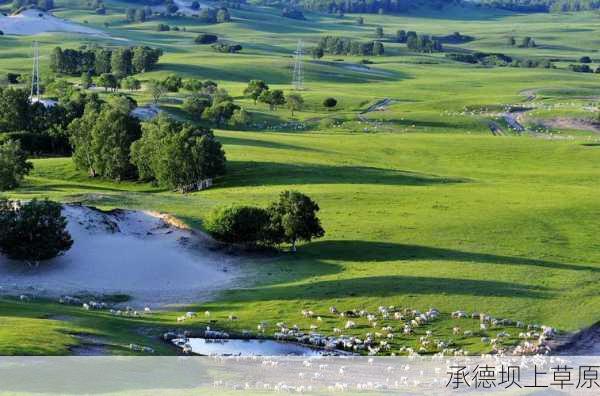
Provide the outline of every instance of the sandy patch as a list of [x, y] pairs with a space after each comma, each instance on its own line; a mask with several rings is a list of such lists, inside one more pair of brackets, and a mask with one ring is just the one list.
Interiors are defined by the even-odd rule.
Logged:
[[600, 133], [600, 123], [596, 123], [589, 120], [563, 117], [550, 119], [540, 120], [536, 122], [546, 128], [588, 131]]
[[98, 30], [77, 24], [67, 20], [58, 18], [48, 13], [34, 9], [28, 9], [17, 15], [12, 15], [8, 16], [0, 15], [0, 30], [9, 35], [33, 35], [51, 32], [64, 32], [77, 33], [109, 37], [104, 33]]
[[12, 261], [0, 255], [0, 291], [5, 294], [28, 293], [38, 296], [55, 297], [80, 293], [99, 294], [111, 294], [120, 293], [129, 295], [133, 300], [127, 304], [158, 306], [185, 304], [202, 301], [212, 297], [215, 293], [232, 285], [238, 274], [236, 259], [221, 252], [213, 251], [207, 237], [201, 238], [194, 231], [176, 227], [154, 213], [123, 210], [103, 212], [84, 206], [68, 205], [62, 210], [69, 222], [68, 227], [74, 241], [73, 247], [63, 256], [41, 263], [39, 267], [29, 267], [23, 263]]

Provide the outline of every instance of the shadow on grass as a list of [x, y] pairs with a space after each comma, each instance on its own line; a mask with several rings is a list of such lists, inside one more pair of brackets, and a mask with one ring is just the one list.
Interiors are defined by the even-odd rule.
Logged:
[[596, 267], [585, 265], [568, 264], [542, 260], [528, 258], [497, 255], [484, 253], [468, 252], [457, 250], [414, 245], [346, 240], [348, 241], [319, 241], [308, 244], [300, 248], [299, 252], [321, 260], [337, 260], [342, 261], [365, 262], [403, 261], [414, 260], [437, 260], [466, 262], [480, 264], [519, 265], [541, 267], [551, 269], [583, 271], [600, 272], [600, 267]]
[[280, 143], [273, 142], [247, 138], [243, 138], [224, 136], [219, 136], [218, 139], [222, 144], [226, 145], [230, 145], [247, 146], [264, 148], [273, 149], [292, 150], [299, 151], [318, 152], [322, 152], [322, 150], [310, 147], [304, 147], [295, 145]]
[[231, 161], [228, 165], [228, 174], [221, 187], [265, 186], [270, 185], [328, 184], [368, 184], [391, 185], [423, 186], [439, 184], [462, 183], [467, 181], [466, 179], [450, 178], [440, 176], [388, 169], [369, 167], [343, 166], [335, 166], [316, 164], [287, 164], [271, 162]]
[[543, 299], [552, 296], [547, 288], [498, 281], [435, 277], [414, 276], [395, 276], [377, 276], [315, 282], [307, 284], [275, 286], [257, 289], [237, 290], [233, 293], [226, 293], [227, 300], [236, 301], [296, 300], [294, 299], [311, 300], [354, 297], [390, 297], [402, 295], [425, 295], [429, 294], [436, 295], [442, 294], [460, 296], [501, 297], [513, 297]]

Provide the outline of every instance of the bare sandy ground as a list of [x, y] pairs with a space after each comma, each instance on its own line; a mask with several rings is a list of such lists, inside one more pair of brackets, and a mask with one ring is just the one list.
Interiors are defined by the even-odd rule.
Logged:
[[15, 262], [0, 255], [0, 293], [5, 294], [27, 293], [35, 296], [56, 297], [81, 293], [89, 293], [95, 295], [121, 293], [131, 296], [132, 301], [128, 304], [158, 306], [187, 304], [205, 300], [221, 290], [231, 286], [239, 275], [237, 259], [211, 248], [208, 238], [186, 229], [176, 227], [160, 215], [146, 212], [118, 210], [108, 213], [84, 206], [68, 205], [62, 210], [69, 222], [68, 227], [74, 241], [73, 247], [62, 256], [42, 263], [37, 267], [28, 267], [25, 263]]
[[539, 120], [538, 121], [539, 124], [547, 128], [558, 129], [579, 130], [600, 133], [600, 123], [596, 123], [589, 120], [573, 118], [563, 117], [558, 117], [558, 118]]
[[34, 9], [28, 9], [17, 15], [12, 15], [8, 16], [0, 15], [0, 30], [9, 35], [33, 35], [50, 32], [64, 32], [77, 33], [101, 36], [106, 36], [106, 34], [98, 30], [91, 28], [66, 20], [58, 18], [48, 13]]

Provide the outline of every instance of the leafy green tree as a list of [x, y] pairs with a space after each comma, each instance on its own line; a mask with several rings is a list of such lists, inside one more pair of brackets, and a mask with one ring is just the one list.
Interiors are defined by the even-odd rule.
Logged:
[[244, 95], [245, 95], [253, 99], [255, 104], [262, 93], [269, 90], [268, 85], [262, 80], [251, 80], [248, 85], [244, 90]]
[[121, 87], [130, 91], [135, 91], [141, 89], [141, 82], [137, 79], [131, 76], [129, 76], [121, 81]]
[[211, 121], [218, 127], [222, 126], [227, 123], [228, 120], [230, 120], [236, 110], [240, 109], [239, 106], [230, 101], [225, 101], [218, 103], [213, 103], [213, 105], [205, 109], [203, 115], [206, 119]]
[[324, 56], [324, 52], [323, 48], [319, 47], [315, 47], [311, 52], [312, 57], [315, 59], [319, 59], [323, 57]]
[[112, 51], [105, 49], [97, 49], [94, 54], [94, 70], [96, 75], [101, 75], [105, 73], [111, 73], [111, 63]]
[[514, 36], [509, 36], [507, 39], [507, 44], [510, 46], [515, 46], [516, 44], [516, 40]]
[[184, 190], [186, 186], [196, 183], [202, 180], [224, 174], [225, 170], [225, 154], [220, 144], [214, 137], [213, 133], [209, 130], [200, 129], [187, 124], [182, 124], [165, 116], [159, 116], [155, 120], [144, 124], [142, 138], [132, 145], [132, 161], [138, 168], [139, 175], [145, 179], [155, 179], [162, 185], [175, 189]]
[[147, 11], [142, 8], [138, 8], [135, 12], [134, 19], [136, 22], [140, 22], [141, 23], [145, 22], [147, 17], [146, 12]]
[[24, 260], [30, 263], [36, 263], [53, 258], [69, 250], [73, 243], [67, 228], [67, 219], [61, 215], [62, 206], [58, 203], [46, 200], [41, 201], [35, 200], [25, 203], [21, 203], [0, 199], [0, 252], [15, 260]]
[[21, 148], [20, 142], [12, 140], [9, 140], [0, 145], [0, 190], [9, 190], [18, 187], [25, 175], [29, 174], [33, 167], [32, 163], [27, 161], [27, 157], [25, 153]]
[[165, 86], [163, 82], [155, 80], [152, 80], [148, 82], [147, 86], [148, 90], [152, 96], [154, 105], [157, 105], [160, 99], [166, 94], [168, 90], [166, 86]]
[[118, 80], [116, 76], [111, 73], [103, 73], [98, 79], [97, 81], [98, 85], [104, 87], [105, 91], [111, 90], [112, 91], [117, 91], [118, 87]]
[[356, 20], [357, 25], [361, 26], [364, 25], [364, 18], [362, 17], [358, 17]]
[[268, 104], [271, 111], [275, 110], [279, 106], [285, 104], [285, 98], [282, 90], [272, 90], [267, 91], [263, 91], [261, 95], [259, 96], [258, 101]]
[[230, 14], [227, 8], [221, 8], [217, 11], [216, 18], [216, 22], [219, 23], [223, 23], [228, 22], [232, 19], [231, 18]]
[[271, 204], [268, 210], [270, 219], [269, 238], [275, 243], [279, 243], [283, 242], [292, 244], [292, 251], [296, 251], [296, 245], [298, 241], [310, 241], [314, 238], [319, 238], [324, 236], [325, 232], [317, 215], [320, 208], [311, 198], [297, 191], [286, 191], [281, 193], [278, 201]]
[[111, 72], [119, 78], [132, 74], [132, 51], [128, 48], [118, 48], [113, 51], [111, 59]]
[[265, 240], [265, 232], [268, 227], [270, 219], [267, 210], [261, 208], [248, 206], [233, 206], [214, 210], [209, 216], [205, 224], [206, 229], [213, 237], [219, 241], [227, 243], [249, 246], [256, 246]]
[[10, 88], [0, 88], [0, 131], [4, 132], [29, 130], [31, 123], [30, 105], [29, 92], [24, 89], [17, 89], [9, 87]]
[[302, 109], [304, 105], [304, 100], [300, 94], [295, 93], [291, 93], [287, 96], [286, 100], [288, 109], [291, 111], [291, 116], [294, 117], [294, 112], [302, 110]]
[[156, 64], [159, 60], [163, 53], [161, 49], [155, 49], [148, 47], [142, 46], [134, 47], [132, 51], [132, 60], [131, 60], [133, 72], [136, 73], [143, 73], [152, 69]]
[[193, 94], [184, 101], [182, 105], [182, 109], [191, 116], [194, 120], [201, 120], [202, 116], [205, 109], [211, 106], [212, 102], [210, 97], [205, 95], [199, 94]]
[[168, 75], [162, 82], [162, 83], [166, 88], [169, 92], [178, 92], [180, 88], [182, 88], [183, 83], [182, 82], [182, 78], [176, 75]]
[[381, 39], [382, 38], [384, 37], [384, 32], [382, 27], [381, 26], [377, 26], [379, 27], [376, 27], [375, 32], [376, 37]]
[[120, 106], [104, 104], [99, 112], [92, 107], [86, 107], [83, 117], [73, 120], [69, 126], [70, 141], [73, 147], [73, 161], [78, 168], [89, 172], [92, 177], [99, 176], [117, 180], [129, 179], [135, 175], [135, 169], [130, 161], [130, 145], [139, 138], [141, 134], [139, 120], [129, 115], [128, 109], [124, 109]]
[[407, 39], [407, 35], [405, 30], [398, 30], [396, 34], [396, 41], [399, 43], [406, 43]]
[[93, 83], [93, 80], [91, 74], [87, 72], [83, 72], [81, 76], [81, 86], [83, 89], [87, 89], [91, 87]]
[[236, 127], [246, 127], [250, 124], [251, 120], [251, 116], [248, 111], [242, 108], [241, 108], [234, 111], [232, 116], [230, 120], [230, 124]]

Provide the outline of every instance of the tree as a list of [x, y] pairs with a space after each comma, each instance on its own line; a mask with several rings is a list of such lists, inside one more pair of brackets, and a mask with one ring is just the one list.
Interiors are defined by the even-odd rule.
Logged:
[[98, 79], [98, 85], [104, 87], [106, 92], [107, 91], [109, 90], [116, 91], [118, 87], [118, 79], [111, 73], [103, 73]]
[[261, 95], [259, 96], [258, 100], [264, 103], [268, 104], [271, 111], [275, 110], [279, 106], [285, 104], [285, 98], [282, 90], [271, 90], [273, 91], [267, 90], [269, 91], [263, 91]]
[[515, 46], [516, 44], [516, 40], [514, 36], [509, 36], [507, 39], [507, 44], [510, 46]]
[[304, 101], [301, 95], [296, 93], [291, 93], [287, 96], [286, 100], [288, 109], [291, 111], [291, 116], [294, 117], [294, 111], [298, 111], [302, 110], [304, 103]]
[[362, 17], [358, 17], [356, 20], [357, 25], [362, 26], [364, 23], [364, 18]]
[[230, 122], [233, 126], [238, 127], [245, 127], [249, 125], [251, 121], [251, 116], [248, 111], [242, 108], [235, 110], [230, 120]]
[[587, 64], [592, 63], [592, 59], [588, 56], [585, 56], [581, 57], [579, 61], [581, 62], [579, 63], [582, 63]]
[[87, 89], [90, 88], [93, 83], [93, 80], [91, 74], [87, 72], [83, 72], [81, 76], [81, 86], [83, 89]]
[[152, 69], [156, 64], [163, 53], [161, 49], [154, 49], [149, 47], [139, 46], [132, 49], [133, 54], [131, 62], [132, 64], [132, 68], [134, 73], [142, 73]]
[[193, 119], [200, 120], [205, 109], [211, 106], [211, 101], [210, 97], [205, 95], [199, 94], [193, 94], [184, 101], [182, 105], [182, 109], [192, 117]]
[[160, 81], [155, 80], [151, 80], [148, 84], [148, 90], [152, 96], [154, 105], [157, 105], [159, 101], [162, 97], [168, 91], [166, 86]]
[[168, 92], [178, 92], [181, 87], [183, 86], [182, 79], [182, 78], [176, 75], [169, 75], [162, 81], [162, 85], [166, 88]]
[[31, 114], [30, 115], [31, 106], [29, 96], [29, 92], [24, 89], [6, 88], [4, 89], [0, 88], [0, 131], [5, 132], [29, 130], [32, 125]]
[[223, 23], [228, 22], [232, 19], [231, 18], [230, 14], [227, 8], [221, 8], [217, 11], [216, 18], [216, 22], [219, 23]]
[[337, 101], [335, 98], [331, 97], [327, 98], [323, 101], [323, 106], [327, 108], [332, 108], [336, 106], [337, 105]]
[[323, 48], [319, 47], [315, 47], [311, 52], [312, 57], [315, 59], [319, 59], [323, 57], [324, 56], [324, 52]]
[[111, 59], [111, 72], [119, 78], [132, 74], [132, 51], [128, 48], [118, 48], [113, 51]]
[[139, 121], [135, 118], [129, 115], [129, 107], [125, 108], [119, 105], [104, 104], [99, 111], [90, 106], [86, 107], [83, 117], [73, 120], [68, 128], [73, 149], [73, 160], [77, 168], [88, 171], [91, 177], [99, 176], [117, 180], [129, 179], [135, 175], [135, 169], [130, 161], [130, 148], [132, 143], [140, 138], [141, 132]]
[[206, 44], [210, 44], [214, 43], [218, 41], [218, 39], [217, 35], [206, 33], [201, 33], [195, 38], [194, 42], [197, 44], [202, 44], [202, 45]]
[[122, 80], [121, 83], [122, 88], [128, 90], [133, 91], [141, 89], [141, 82], [137, 79], [133, 77], [130, 76]]
[[380, 56], [384, 55], [384, 48], [383, 44], [379, 41], [375, 41], [373, 44], [372, 54], [375, 56]]
[[233, 206], [214, 210], [209, 216], [205, 224], [206, 230], [216, 239], [222, 242], [234, 244], [239, 244], [247, 246], [257, 246], [265, 240], [265, 232], [267, 229], [270, 221], [268, 211], [262, 208], [247, 206]]
[[33, 167], [32, 163], [28, 162], [26, 154], [21, 148], [20, 142], [12, 140], [9, 140], [0, 145], [0, 190], [9, 190], [18, 187], [25, 175], [29, 174]]
[[248, 85], [244, 90], [244, 95], [245, 95], [253, 99], [255, 104], [262, 93], [269, 90], [268, 85], [262, 80], [251, 80]]
[[213, 103], [213, 105], [205, 109], [203, 116], [208, 120], [212, 122], [218, 127], [223, 125], [232, 118], [234, 111], [241, 108], [230, 101], [225, 101], [218, 103]]
[[196, 0], [194, 0], [191, 5], [190, 8], [194, 10], [199, 10], [200, 8], [200, 3]]
[[269, 238], [275, 243], [279, 243], [284, 242], [292, 244], [292, 251], [296, 251], [296, 243], [299, 241], [310, 241], [314, 238], [319, 238], [324, 236], [325, 232], [320, 223], [317, 213], [320, 208], [314, 201], [307, 196], [299, 192], [293, 191], [286, 191], [281, 193], [278, 201], [271, 204], [268, 210], [270, 219]]
[[73, 243], [67, 228], [67, 219], [61, 215], [62, 206], [58, 203], [46, 200], [41, 201], [35, 200], [25, 203], [21, 203], [0, 199], [0, 252], [15, 260], [24, 260], [30, 263], [39, 263], [39, 261], [51, 259], [69, 250]]
[[396, 34], [396, 41], [399, 43], [406, 43], [407, 39], [407, 35], [405, 30], [398, 30]]
[[383, 38], [384, 36], [384, 32], [382, 27], [381, 26], [377, 26], [375, 30], [375, 34], [377, 38]]
[[132, 8], [127, 8], [126, 11], [126, 20], [129, 22], [133, 22], [135, 19], [136, 9]]
[[134, 19], [137, 23], [138, 22], [142, 23], [146, 21], [146, 16], [147, 18], [146, 12], [147, 11], [142, 8], [138, 8], [135, 12]]
[[210, 130], [201, 129], [169, 119], [167, 116], [159, 116], [155, 120], [144, 124], [142, 137], [132, 145], [132, 162], [137, 166], [140, 177], [147, 179], [155, 179], [162, 185], [175, 189], [184, 190], [186, 186], [196, 183], [202, 180], [224, 174], [225, 170], [225, 154], [221, 146]]

